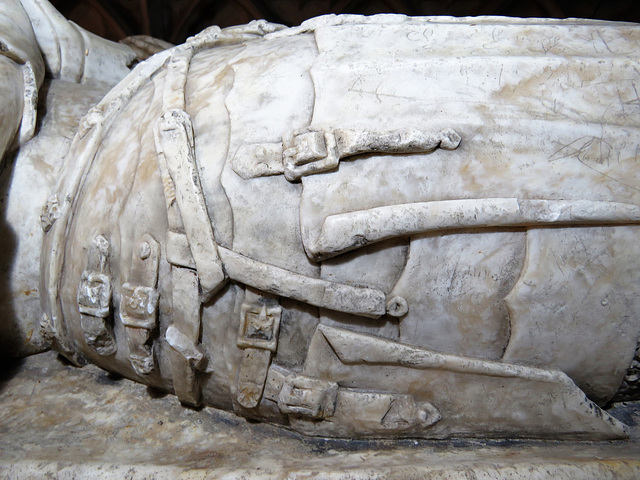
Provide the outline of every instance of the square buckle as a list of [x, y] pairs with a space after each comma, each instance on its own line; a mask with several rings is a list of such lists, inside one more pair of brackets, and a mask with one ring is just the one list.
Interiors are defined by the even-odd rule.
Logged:
[[155, 316], [158, 300], [158, 292], [154, 288], [143, 286], [135, 286], [125, 282], [122, 287], [121, 302], [120, 307], [122, 323], [126, 326], [141, 328], [151, 329], [155, 328], [156, 322]]
[[107, 275], [99, 273], [92, 273], [84, 272], [77, 293], [77, 301], [80, 313], [96, 317], [104, 318], [108, 316], [110, 312], [110, 304], [112, 291], [110, 281]]
[[268, 350], [275, 352], [277, 347], [278, 335], [282, 312], [282, 307], [271, 307], [243, 304], [241, 310], [241, 318], [237, 341], [238, 348], [256, 348]]

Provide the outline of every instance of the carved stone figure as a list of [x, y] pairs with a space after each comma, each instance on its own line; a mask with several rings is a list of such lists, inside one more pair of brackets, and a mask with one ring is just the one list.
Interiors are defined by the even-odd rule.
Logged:
[[[25, 40], [0, 59], [16, 78], [1, 88], [23, 87], [25, 101], [7, 115], [19, 119], [10, 130], [3, 118], [4, 146], [16, 135], [20, 142], [5, 208], [7, 222], [18, 234], [12, 251], [11, 300], [5, 303], [23, 326], [40, 317], [45, 338], [56, 350], [78, 365], [89, 362], [176, 395], [186, 405], [209, 405], [313, 435], [350, 438], [449, 437], [588, 439], [624, 439], [627, 428], [599, 407], [636, 395], [640, 318], [638, 234], [640, 204], [638, 63], [639, 25], [579, 20], [381, 16], [322, 16], [290, 29], [260, 21], [229, 29], [209, 28], [182, 45], [153, 55], [125, 76], [121, 69], [135, 58], [129, 49], [106, 42], [93, 71], [86, 32], [80, 34], [88, 53], [83, 69], [70, 57], [71, 79], [41, 45], [50, 76], [40, 131], [27, 143], [36, 123], [33, 105], [43, 74], [42, 53]], [[63, 110], [74, 104], [73, 114], [93, 104], [70, 141], [71, 123]], [[41, 38], [29, 5], [51, 8], [42, 1], [22, 2]], [[3, 101], [23, 98], [11, 89]]]

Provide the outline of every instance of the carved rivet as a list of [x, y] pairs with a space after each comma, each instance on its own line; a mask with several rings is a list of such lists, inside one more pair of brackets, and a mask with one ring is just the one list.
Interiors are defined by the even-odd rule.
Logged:
[[447, 150], [453, 150], [457, 149], [461, 142], [461, 137], [455, 130], [451, 129], [446, 129], [441, 132], [441, 140], [440, 147]]
[[400, 317], [404, 315], [408, 312], [409, 307], [407, 302], [404, 298], [399, 296], [395, 296], [390, 299], [387, 303], [386, 308], [387, 314], [396, 317]]
[[255, 157], [259, 160], [263, 160], [267, 155], [267, 153], [266, 149], [262, 146], [259, 146], [255, 148], [254, 153]]
[[151, 248], [148, 242], [147, 243], [146, 241], [141, 243], [140, 247], [140, 251], [139, 255], [142, 260], [146, 260], [150, 256], [151, 252]]
[[428, 416], [427, 412], [424, 410], [419, 410], [418, 414], [418, 418], [421, 423], [426, 423]]
[[423, 428], [429, 427], [440, 421], [442, 418], [441, 414], [435, 406], [428, 402], [423, 402], [418, 405], [417, 418]]

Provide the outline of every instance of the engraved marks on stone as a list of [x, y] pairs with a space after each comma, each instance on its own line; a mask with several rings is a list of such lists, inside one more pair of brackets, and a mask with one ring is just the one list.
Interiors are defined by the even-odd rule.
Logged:
[[[219, 242], [228, 249], [219, 249], [224, 269], [235, 283], [203, 308], [198, 297], [199, 274], [203, 273], [201, 258], [191, 251], [199, 239], [192, 236], [187, 224], [187, 210], [177, 203], [192, 186], [185, 189], [176, 180], [175, 185], [167, 167], [167, 175], [162, 175], [168, 205], [172, 205], [180, 223], [167, 222], [169, 231], [166, 237], [166, 259], [172, 265], [164, 264], [161, 269], [168, 277], [171, 269], [172, 278], [162, 278], [161, 287], [161, 308], [158, 307], [156, 290], [144, 280], [127, 275], [133, 245], [141, 262], [147, 262], [155, 255], [150, 243], [131, 245], [140, 239], [137, 236], [145, 227], [131, 223], [132, 215], [148, 204], [135, 202], [135, 196], [145, 192], [158, 193], [157, 175], [152, 169], [145, 169], [136, 178], [136, 185], [142, 185], [142, 190], [132, 190], [130, 197], [123, 198], [116, 195], [123, 191], [113, 182], [113, 196], [107, 195], [107, 201], [114, 197], [122, 205], [129, 205], [121, 220], [125, 232], [139, 232], [134, 236], [123, 237], [120, 243], [113, 243], [115, 253], [124, 252], [118, 270], [112, 269], [119, 274], [113, 286], [118, 295], [128, 296], [127, 302], [123, 298], [121, 305], [117, 297], [112, 308], [130, 319], [129, 325], [116, 325], [120, 350], [117, 358], [99, 358], [93, 353], [91, 357], [110, 367], [120, 368], [127, 376], [133, 376], [127, 353], [135, 350], [126, 346], [124, 337], [130, 338], [137, 331], [149, 336], [157, 343], [139, 342], [147, 345], [151, 354], [144, 358], [156, 359], [159, 366], [146, 378], [137, 378], [166, 389], [174, 388], [181, 402], [197, 404], [201, 395], [207, 404], [228, 406], [232, 398], [235, 402], [237, 391], [244, 396], [239, 401], [249, 405], [259, 405], [259, 408], [248, 413], [271, 420], [287, 422], [289, 418], [305, 418], [314, 429], [318, 425], [331, 423], [339, 434], [343, 433], [342, 424], [349, 430], [346, 434], [360, 437], [381, 432], [381, 435], [395, 436], [394, 432], [401, 432], [400, 435], [413, 435], [412, 429], [416, 429], [419, 436], [474, 435], [493, 437], [502, 435], [511, 436], [540, 435], [541, 430], [524, 423], [531, 419], [552, 425], [552, 431], [548, 435], [572, 433], [562, 419], [564, 415], [581, 420], [576, 402], [563, 402], [567, 392], [558, 388], [555, 391], [547, 384], [554, 386], [555, 383], [542, 381], [543, 376], [525, 379], [518, 366], [477, 362], [479, 356], [465, 349], [440, 349], [441, 345], [430, 346], [450, 353], [457, 353], [458, 357], [438, 355], [438, 352], [425, 352], [419, 340], [432, 335], [433, 329], [425, 328], [424, 321], [439, 315], [427, 312], [430, 317], [417, 320], [413, 336], [400, 337], [399, 341], [380, 344], [379, 339], [364, 336], [345, 338], [327, 330], [322, 333], [325, 349], [313, 366], [305, 366], [304, 374], [299, 372], [308, 347], [308, 341], [318, 323], [327, 321], [358, 331], [361, 326], [374, 326], [368, 331], [383, 332], [377, 336], [398, 339], [396, 319], [383, 318], [378, 323], [345, 315], [331, 317], [312, 306], [373, 317], [387, 315], [402, 318], [407, 311], [407, 302], [393, 295], [404, 295], [415, 315], [416, 305], [410, 294], [392, 290], [393, 282], [385, 278], [397, 280], [408, 254], [391, 255], [389, 246], [379, 244], [380, 250], [372, 249], [335, 260], [345, 265], [340, 278], [328, 269], [308, 265], [304, 254], [310, 251], [299, 247], [300, 236], [308, 229], [296, 222], [297, 219], [311, 216], [306, 214], [310, 211], [319, 230], [326, 218], [332, 217], [328, 223], [329, 240], [338, 238], [333, 235], [337, 232], [348, 239], [346, 244], [359, 248], [366, 242], [378, 241], [390, 232], [391, 222], [400, 217], [396, 214], [405, 212], [408, 214], [399, 220], [413, 228], [408, 221], [425, 219], [425, 223], [414, 228], [429, 228], [429, 219], [435, 223], [439, 220], [428, 212], [448, 205], [431, 205], [424, 208], [422, 217], [409, 208], [386, 212], [378, 210], [360, 224], [360, 216], [333, 218], [332, 215], [347, 215], [376, 206], [438, 200], [455, 199], [457, 194], [465, 201], [477, 195], [480, 189], [485, 196], [513, 195], [513, 191], [534, 195], [545, 179], [519, 184], [530, 188], [508, 188], [513, 175], [508, 171], [502, 175], [504, 168], [516, 171], [519, 164], [510, 161], [514, 152], [520, 154], [532, 169], [555, 176], [548, 184], [564, 182], [565, 175], [570, 177], [574, 167], [564, 169], [560, 161], [553, 164], [550, 171], [543, 162], [540, 166], [536, 159], [545, 159], [544, 153], [533, 148], [527, 151], [526, 138], [536, 138], [527, 128], [509, 134], [509, 129], [493, 128], [484, 138], [482, 129], [473, 131], [474, 138], [481, 138], [471, 149], [477, 165], [469, 171], [466, 167], [473, 160], [460, 152], [436, 152], [432, 155], [390, 156], [400, 150], [393, 150], [393, 145], [401, 145], [404, 141], [407, 149], [416, 148], [410, 139], [397, 141], [381, 134], [380, 130], [413, 125], [427, 128], [426, 125], [446, 125], [446, 117], [459, 118], [449, 108], [440, 109], [441, 114], [436, 107], [433, 112], [438, 118], [427, 118], [425, 123], [419, 120], [424, 116], [425, 97], [419, 95], [430, 89], [436, 98], [439, 94], [442, 100], [456, 106], [464, 118], [461, 124], [481, 126], [483, 117], [491, 121], [495, 113], [485, 108], [474, 111], [470, 118], [465, 111], [466, 103], [457, 101], [474, 95], [466, 95], [465, 91], [455, 92], [450, 89], [451, 96], [441, 96], [434, 87], [449, 85], [433, 78], [430, 83], [404, 82], [403, 85], [393, 82], [393, 71], [385, 78], [370, 68], [372, 75], [368, 77], [365, 72], [362, 78], [367, 79], [368, 85], [356, 86], [358, 92], [352, 92], [354, 76], [361, 72], [354, 72], [351, 64], [332, 70], [340, 82], [329, 84], [320, 75], [321, 60], [330, 66], [350, 59], [347, 54], [354, 51], [354, 44], [344, 44], [345, 51], [328, 49], [326, 44], [317, 43], [316, 50], [312, 50], [314, 72], [306, 65], [312, 84], [310, 88], [296, 87], [298, 91], [284, 87], [292, 93], [283, 103], [284, 105], [290, 97], [293, 111], [301, 115], [286, 117], [288, 126], [278, 127], [277, 131], [262, 129], [264, 123], [272, 123], [274, 116], [255, 108], [254, 102], [242, 103], [243, 95], [239, 94], [249, 90], [255, 81], [255, 76], [245, 77], [236, 74], [240, 69], [234, 69], [239, 63], [226, 57], [215, 64], [225, 68], [225, 88], [220, 92], [200, 87], [214, 75], [198, 77], [207, 67], [205, 62], [199, 62], [209, 54], [199, 56], [191, 69], [184, 57], [161, 56], [167, 63], [166, 76], [186, 81], [186, 75], [189, 72], [188, 108], [195, 121], [196, 130], [201, 136], [195, 140], [189, 130], [181, 131], [178, 127], [170, 135], [179, 136], [183, 148], [185, 135], [188, 153], [194, 141], [205, 155], [197, 159], [196, 170], [176, 156], [176, 165], [187, 171], [186, 177], [193, 179], [193, 173], [207, 173], [208, 178], [202, 177], [202, 185], [212, 180], [232, 179], [236, 197], [244, 197], [249, 205], [256, 205], [255, 210], [247, 208], [241, 202], [229, 203], [229, 215], [235, 228], [243, 215], [255, 215], [258, 222], [250, 218], [245, 223], [248, 227], [257, 226], [258, 228], [236, 228], [236, 241], [221, 241], [214, 224], [214, 240]], [[61, 231], [66, 237], [63, 242], [53, 243], [49, 239], [44, 248], [44, 255], [59, 255], [63, 259], [55, 264], [61, 268], [44, 273], [46, 283], [62, 285], [60, 303], [64, 305], [64, 312], [74, 311], [76, 289], [86, 258], [77, 259], [78, 246], [84, 247], [93, 237], [73, 238], [87, 233], [94, 227], [86, 223], [95, 221], [95, 215], [80, 215], [87, 211], [85, 207], [92, 205], [92, 201], [103, 201], [103, 198], [94, 196], [96, 189], [92, 187], [105, 179], [93, 176], [86, 180], [78, 181], [78, 194], [70, 198], [65, 190], [59, 192], [61, 204], [72, 203], [78, 205], [78, 222], [64, 221], [64, 215], [51, 227], [51, 234]], [[242, 143], [242, 137], [248, 142], [280, 140], [281, 133], [300, 125], [309, 125], [308, 119], [312, 113], [314, 126], [353, 126], [370, 130], [361, 132], [348, 132], [337, 136], [335, 131], [306, 131], [286, 139], [285, 144], [269, 143], [269, 144], [247, 145], [247, 156], [255, 156], [258, 177], [272, 173], [285, 174], [285, 168], [289, 171], [289, 179], [295, 180], [319, 171], [334, 172], [304, 179], [304, 190], [301, 185], [289, 184], [283, 178], [243, 181], [227, 170], [217, 169], [228, 154], [224, 145], [220, 149], [220, 157], [213, 158], [205, 154], [215, 141], [203, 145], [199, 143], [206, 134], [219, 139], [218, 133], [227, 131], [231, 158], [234, 154], [233, 148]], [[114, 113], [119, 110], [110, 106], [124, 103], [114, 101], [114, 96], [126, 94], [125, 88], [131, 90], [135, 87], [134, 80], [146, 72], [145, 84], [149, 78], [153, 63], [142, 64], [110, 97], [112, 99], [107, 110], [107, 103], [103, 103], [105, 131], [110, 132], [102, 144], [105, 152], [111, 151], [109, 157], [117, 157], [118, 149], [123, 143], [118, 141], [124, 138], [111, 127], [119, 123]], [[268, 303], [256, 305], [248, 300], [246, 306], [251, 306], [253, 318], [245, 311], [237, 341], [238, 346], [246, 341], [239, 351], [235, 347], [242, 299], [238, 294], [244, 288], [237, 285], [243, 283], [245, 276], [247, 284], [263, 291], [262, 296], [279, 296], [286, 309], [280, 339], [275, 329], [274, 313]], [[175, 88], [174, 95], [164, 95], [163, 111], [169, 117], [170, 109], [185, 111], [184, 82], [170, 83], [162, 71], [152, 80], [158, 88], [164, 80], [169, 89]], [[269, 212], [273, 215], [292, 212], [291, 236], [282, 236], [287, 242], [282, 242], [280, 236], [270, 234], [278, 231], [274, 228], [268, 229]], [[262, 374], [269, 363], [268, 372], [273, 370], [273, 363], [280, 363], [296, 371], [283, 374], [278, 388], [268, 389], [270, 373], [268, 375], [261, 397]], [[223, 49], [249, 53], [239, 60], [257, 70], [265, 65], [276, 73], [286, 72], [249, 49]], [[209, 95], [220, 95], [220, 108], [204, 111], [201, 107], [207, 100], [199, 98], [195, 102], [191, 92], [206, 91]], [[460, 223], [469, 220], [478, 212], [469, 208], [454, 209], [450, 216], [452, 228], [461, 228]], [[262, 193], [255, 189], [256, 186], [281, 182], [287, 195], [291, 192], [291, 203], [281, 201], [282, 195], [275, 195], [267, 188]], [[90, 160], [88, 155], [71, 156], [69, 169], [89, 173]], [[87, 145], [95, 128], [83, 128], [73, 151], [90, 152]], [[366, 103], [375, 100], [367, 95], [374, 93], [369, 86], [375, 87], [379, 80], [390, 80], [389, 83], [380, 83], [381, 87], [375, 94], [380, 93], [389, 103], [380, 101], [381, 106], [369, 107]], [[559, 205], [539, 203], [539, 217], [528, 218], [553, 219]], [[323, 107], [325, 110], [333, 108], [347, 112], [346, 116], [336, 115], [333, 119], [343, 117], [344, 120], [332, 121], [331, 116], [320, 116], [322, 112], [317, 106], [323, 103], [334, 106]], [[579, 198], [581, 191], [588, 190], [589, 181], [571, 188], [571, 195], [555, 194], [554, 199]], [[209, 378], [201, 374], [208, 355], [216, 359], [216, 373]], [[161, 211], [151, 210], [142, 220], [154, 222], [155, 227], [165, 225]], [[60, 328], [63, 317], [50, 314], [52, 337], [56, 331], [65, 338], [65, 328]], [[158, 322], [162, 326], [157, 333], [144, 331], [155, 327], [154, 322], [144, 323], [146, 315], [161, 315]], [[374, 153], [352, 158], [354, 161], [339, 165], [338, 152], [347, 157], [360, 151]], [[489, 219], [492, 208], [501, 202], [481, 204], [474, 202], [480, 214], [486, 213]], [[468, 250], [449, 249], [441, 258], [458, 258], [469, 254]], [[78, 323], [71, 324], [69, 339], [82, 343], [82, 332], [78, 331]], [[299, 216], [296, 209], [297, 196], [302, 190], [305, 195], [305, 208]], [[362, 273], [367, 267], [357, 268], [353, 265], [362, 258], [371, 272], [386, 280], [379, 280], [373, 274], [366, 277]], [[217, 218], [214, 210], [217, 201], [214, 195], [209, 196], [206, 206], [212, 217]], [[434, 296], [429, 288], [416, 284], [412, 289], [418, 295]], [[441, 138], [440, 149], [456, 146], [456, 137]], [[445, 282], [451, 278], [452, 286], [456, 271], [450, 276], [448, 270], [433, 268]], [[356, 199], [351, 203], [335, 202], [337, 208], [311, 208], [313, 206], [333, 205], [330, 199]], [[460, 322], [460, 336], [475, 338], [468, 329], [469, 322]], [[336, 191], [335, 196], [315, 197], [311, 189]], [[613, 192], [611, 196], [595, 192], [593, 199], [618, 199], [621, 194]], [[485, 417], [496, 415], [497, 421], [492, 425], [482, 417], [473, 417], [474, 410]], [[215, 120], [224, 107], [231, 120], [225, 122]], [[505, 146], [504, 158], [493, 158], [497, 145]], [[391, 50], [394, 63], [403, 63], [402, 52]], [[443, 69], [433, 68], [433, 59], [426, 59], [426, 66], [435, 75]], [[500, 176], [492, 186], [482, 181], [483, 176]], [[225, 102], [230, 91], [237, 92], [238, 103]], [[107, 179], [117, 172], [113, 168], [99, 169]], [[287, 253], [292, 245], [301, 254], [300, 261]], [[554, 138], [538, 135], [543, 140], [538, 145], [554, 144]], [[300, 345], [294, 355], [284, 356], [290, 345]], [[340, 250], [318, 249], [320, 255], [338, 254]], [[211, 42], [220, 38], [218, 29], [209, 30]], [[606, 298], [608, 303], [602, 307], [611, 307], [613, 298], [598, 295], [598, 303]], [[304, 328], [288, 328], [302, 323], [302, 314], [309, 318], [304, 320], [309, 326]], [[397, 236], [412, 237], [411, 231], [398, 229]], [[370, 59], [383, 70], [384, 66], [379, 56]], [[148, 149], [148, 137], [140, 137], [140, 146]], [[454, 299], [450, 307], [459, 310], [463, 303]], [[496, 139], [493, 130], [499, 130], [509, 135]], [[384, 260], [371, 263], [372, 251]], [[145, 97], [131, 98], [132, 105], [140, 104]], [[399, 115], [390, 118], [388, 106], [398, 106], [392, 110]], [[284, 297], [309, 303], [299, 306]], [[570, 218], [586, 219], [573, 210]], [[363, 224], [368, 229], [363, 234], [355, 229]], [[198, 378], [207, 382], [201, 391], [198, 386]], [[574, 433], [588, 437], [588, 428]], [[267, 42], [257, 52], [269, 52]], [[355, 117], [349, 116], [354, 105], [363, 109], [356, 109]], [[430, 188], [429, 185], [447, 184], [446, 188]], [[172, 284], [173, 299], [165, 296]], [[386, 325], [394, 326], [392, 334], [387, 335]], [[95, 161], [110, 160], [101, 153]], [[525, 213], [528, 206], [523, 203], [517, 205]], [[65, 178], [60, 185], [76, 184]], [[382, 188], [381, 183], [393, 183], [388, 189]], [[456, 68], [459, 59], [452, 59], [451, 65]], [[559, 415], [544, 410], [563, 410]], [[282, 84], [288, 84], [285, 77], [278, 76]], [[228, 325], [233, 324], [230, 343]], [[164, 231], [155, 238], [164, 241]], [[514, 401], [502, 392], [513, 393]], [[154, 95], [154, 102], [160, 100], [159, 92]], [[548, 124], [543, 129], [547, 132], [553, 130]], [[163, 155], [171, 149], [166, 148], [158, 153]], [[245, 255], [229, 250], [232, 246]], [[538, 404], [528, 405], [523, 398]], [[518, 229], [518, 236], [525, 234], [523, 229]], [[408, 341], [410, 349], [399, 342]], [[367, 136], [370, 132], [379, 134], [375, 137]], [[373, 222], [380, 213], [380, 223]], [[236, 375], [240, 369], [244, 374], [238, 378]], [[596, 437], [601, 427], [595, 425]], [[117, 171], [127, 172], [132, 170], [118, 168]], [[241, 91], [244, 82], [250, 86]], [[276, 256], [274, 245], [278, 246], [279, 252]], [[487, 318], [494, 311], [487, 309]], [[547, 398], [547, 405], [538, 406]], [[372, 173], [379, 174], [380, 183]], [[562, 407], [570, 406], [567, 414]], [[352, 190], [343, 187], [351, 183]], [[298, 308], [299, 315], [290, 312]], [[577, 416], [572, 413], [571, 409], [578, 410]], [[360, 168], [368, 169], [365, 176]], [[419, 337], [420, 330], [428, 332]], [[244, 356], [243, 370], [239, 368]], [[312, 431], [313, 434], [322, 434], [322, 431]], [[337, 241], [328, 245], [342, 245]], [[496, 288], [501, 294], [507, 290]], [[325, 37], [335, 32], [324, 32]], [[308, 355], [313, 358], [313, 347]], [[517, 138], [525, 137], [523, 144]], [[74, 316], [79, 324], [77, 310]], [[485, 248], [476, 250], [479, 255]], [[201, 315], [204, 311], [207, 324]], [[164, 367], [170, 366], [173, 374]], [[159, 61], [154, 64], [161, 69]], [[348, 100], [353, 97], [358, 103]], [[155, 292], [156, 298], [149, 301]], [[396, 93], [401, 95], [384, 97]], [[385, 256], [394, 257], [387, 261]], [[603, 310], [599, 303], [598, 312]], [[119, 288], [126, 281], [125, 288]], [[101, 302], [95, 302], [96, 309]], [[242, 387], [236, 389], [236, 382]], [[350, 181], [353, 178], [363, 181]], [[278, 355], [273, 352], [277, 347]], [[81, 350], [88, 350], [86, 345]]]
[[330, 171], [338, 167], [339, 161], [344, 158], [365, 153], [394, 154], [410, 154], [427, 153], [439, 148], [450, 150], [456, 149], [461, 143], [461, 136], [452, 129], [445, 129], [437, 133], [427, 132], [417, 129], [405, 129], [377, 132], [373, 131], [341, 129], [329, 130], [309, 130], [290, 132], [284, 135], [281, 143], [243, 145], [237, 151], [232, 161], [232, 168], [240, 176], [245, 179], [271, 175], [283, 174], [291, 182], [299, 181], [303, 176]]
[[441, 415], [437, 408], [428, 402], [416, 402], [412, 396], [408, 395], [393, 395], [388, 410], [381, 419], [380, 424], [382, 428], [400, 431], [417, 428], [428, 428], [442, 419]]
[[159, 252], [158, 243], [149, 235], [145, 233], [134, 249], [130, 266], [129, 281], [122, 284], [120, 306], [120, 319], [125, 328], [128, 341], [130, 362], [136, 372], [140, 375], [146, 375], [152, 372], [155, 367], [152, 345], [150, 343], [153, 332], [157, 326], [157, 317], [158, 293], [156, 289], [158, 272]]
[[244, 303], [241, 308], [241, 316], [237, 342], [237, 346], [244, 350], [242, 359], [238, 370], [237, 393], [237, 401], [244, 408], [256, 408], [261, 400], [271, 361], [272, 355], [276, 352], [282, 309], [275, 299], [263, 296], [250, 289], [247, 289]]
[[112, 324], [110, 319], [112, 298], [112, 288], [109, 268], [110, 246], [108, 241], [103, 235], [99, 235], [94, 240], [89, 248], [87, 266], [86, 270], [82, 274], [80, 283], [77, 292], [77, 301], [81, 319], [81, 326], [86, 343], [100, 355], [110, 355], [116, 352], [117, 344], [114, 337]]

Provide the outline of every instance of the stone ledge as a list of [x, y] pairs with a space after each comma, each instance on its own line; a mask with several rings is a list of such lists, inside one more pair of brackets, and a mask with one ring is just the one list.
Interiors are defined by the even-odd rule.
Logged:
[[640, 403], [629, 403], [616, 408], [612, 413], [633, 427], [630, 441], [590, 443], [523, 441], [352, 441], [310, 439], [270, 425], [248, 422], [230, 413], [208, 408], [197, 410], [182, 407], [174, 396], [154, 391], [128, 380], [115, 377], [93, 366], [78, 369], [62, 363], [53, 352], [24, 359], [0, 373], [0, 477], [7, 478], [108, 479], [112, 478], [145, 479], [263, 478], [398, 479], [452, 480], [457, 479], [556, 479], [587, 480], [640, 478]]

